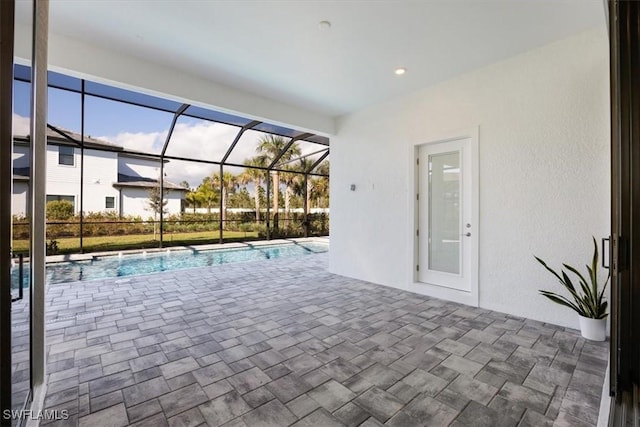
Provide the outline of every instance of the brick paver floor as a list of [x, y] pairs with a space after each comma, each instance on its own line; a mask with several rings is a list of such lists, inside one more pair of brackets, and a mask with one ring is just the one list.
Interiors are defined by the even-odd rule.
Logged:
[[367, 426], [499, 426], [596, 425], [607, 356], [607, 344], [587, 342], [576, 331], [487, 310], [473, 308], [328, 273], [327, 253], [296, 258], [232, 264], [119, 279], [49, 285], [47, 294], [48, 366], [49, 381], [45, 409], [69, 410], [70, 418], [59, 425], [100, 426], [142, 425], [153, 426]]

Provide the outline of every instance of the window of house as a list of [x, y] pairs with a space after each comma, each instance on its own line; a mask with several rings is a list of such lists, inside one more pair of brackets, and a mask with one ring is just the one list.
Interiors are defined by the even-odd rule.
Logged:
[[105, 208], [108, 209], [114, 209], [115, 207], [115, 197], [111, 196], [106, 196], [105, 199]]
[[53, 201], [60, 201], [65, 200], [71, 202], [75, 210], [75, 196], [61, 195], [46, 195], [46, 201], [47, 203]]
[[69, 146], [59, 146], [59, 164], [62, 165], [66, 165], [73, 166], [74, 164], [74, 148]]

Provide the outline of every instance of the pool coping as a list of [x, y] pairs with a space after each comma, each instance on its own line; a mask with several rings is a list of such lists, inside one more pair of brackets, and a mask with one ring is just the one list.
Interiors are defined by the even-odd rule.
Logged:
[[[46, 257], [46, 264], [52, 264], [66, 262], [95, 260], [96, 258], [112, 256], [138, 254], [145, 253], [150, 254], [170, 251], [171, 252], [190, 250], [195, 253], [205, 251], [224, 249], [234, 249], [269, 246], [300, 243], [307, 243], [311, 242], [329, 244], [330, 240], [328, 235], [320, 237], [314, 237], [292, 238], [267, 240], [244, 242], [235, 242], [219, 244], [190, 245], [186, 246], [175, 246], [160, 248], [134, 249], [118, 251], [103, 251], [80, 254], [50, 255]], [[29, 262], [29, 258], [24, 258], [23, 262]]]

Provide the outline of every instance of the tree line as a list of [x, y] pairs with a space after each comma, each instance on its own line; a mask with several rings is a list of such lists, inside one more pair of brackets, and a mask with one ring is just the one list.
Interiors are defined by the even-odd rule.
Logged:
[[[268, 167], [288, 143], [283, 137], [271, 135], [261, 137], [256, 148], [256, 155], [243, 161], [247, 167], [243, 173], [236, 174], [226, 171], [222, 176], [216, 171], [205, 177], [195, 189], [191, 189], [185, 196], [186, 209], [207, 208], [208, 212], [219, 209], [222, 200], [222, 219], [226, 220], [226, 209], [231, 208], [245, 208], [255, 210], [255, 222], [261, 222], [261, 209], [266, 208], [266, 191], [264, 186], [270, 178], [271, 192], [271, 210], [276, 213], [279, 208], [283, 208], [285, 221], [289, 219], [289, 213], [292, 208], [300, 208], [305, 206], [305, 194], [307, 210], [313, 207], [325, 208], [329, 207], [329, 178], [322, 176], [309, 176], [305, 185], [304, 174], [315, 162], [307, 157], [302, 157], [299, 145], [295, 142], [280, 159], [278, 168], [287, 172], [273, 171], [267, 176], [268, 172], [262, 168]], [[323, 161], [314, 171], [319, 174], [329, 174], [329, 161]], [[183, 187], [190, 188], [188, 182], [182, 182]], [[249, 193], [248, 185], [253, 187], [253, 194]]]

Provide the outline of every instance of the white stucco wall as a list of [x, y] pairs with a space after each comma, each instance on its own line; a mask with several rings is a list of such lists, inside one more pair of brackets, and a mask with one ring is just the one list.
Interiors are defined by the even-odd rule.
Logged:
[[[74, 165], [59, 165], [59, 145], [47, 145], [46, 162], [47, 167], [46, 174], [46, 195], [54, 195], [75, 196], [75, 208], [77, 213], [79, 210], [80, 180], [81, 173], [80, 162], [80, 149], [74, 148]], [[84, 156], [88, 156], [87, 151]]]
[[[85, 213], [110, 211], [119, 212], [121, 202], [123, 215], [138, 215], [144, 218], [152, 217], [153, 213], [148, 208], [148, 189], [124, 188], [121, 201], [119, 190], [112, 185], [118, 181], [118, 173], [147, 178], [157, 178], [159, 171], [159, 161], [120, 155], [114, 152], [107, 152], [89, 149], [85, 149], [84, 163], [84, 194], [83, 209]], [[74, 196], [76, 214], [80, 209], [80, 149], [74, 149], [74, 165], [58, 165], [59, 150], [57, 145], [47, 145], [47, 195]], [[14, 180], [14, 186], [12, 212], [16, 215], [24, 214], [27, 206], [26, 185]], [[14, 146], [14, 167], [28, 167], [28, 147]], [[170, 214], [180, 213], [182, 192], [172, 190], [167, 197], [169, 201], [167, 208]], [[106, 196], [114, 197], [115, 207], [107, 210], [105, 200]]]
[[[84, 197], [83, 206], [84, 212], [98, 212], [113, 211], [117, 212], [118, 194], [118, 190], [113, 187], [113, 183], [117, 181], [117, 153], [92, 150], [85, 150], [84, 181]], [[114, 197], [116, 206], [112, 209], [106, 209], [105, 199], [107, 196]]]
[[[123, 187], [120, 203], [122, 203], [122, 215], [130, 215], [139, 216], [145, 219], [153, 217], [153, 212], [149, 207], [149, 188], [141, 188]], [[140, 158], [134, 156], [120, 155], [118, 159], [118, 172], [130, 176], [137, 176], [145, 178], [158, 179], [160, 171], [160, 162], [157, 160]], [[165, 209], [168, 214], [177, 214], [181, 212], [181, 200], [184, 196], [184, 192], [172, 190], [169, 190], [168, 194], [165, 196], [168, 201]]]
[[[26, 216], [28, 209], [28, 183], [24, 181], [18, 181], [14, 180], [12, 187], [12, 215]], [[14, 144], [12, 156], [13, 164], [13, 168], [29, 168], [29, 148], [25, 146]]]
[[[95, 150], [85, 149], [84, 158], [84, 192], [83, 209], [85, 213], [105, 211], [105, 196], [112, 196], [117, 198], [119, 192], [113, 187], [113, 183], [117, 181], [117, 154]], [[74, 165], [60, 165], [58, 161], [59, 149], [57, 145], [47, 145], [47, 195], [59, 195], [74, 196], [76, 213], [80, 212], [80, 179], [81, 175], [80, 158], [80, 149], [74, 148]]]
[[[609, 157], [608, 54], [606, 30], [600, 29], [586, 32], [478, 70], [408, 96], [378, 105], [340, 119], [336, 136], [332, 138], [331, 197], [332, 206], [330, 266], [332, 272], [377, 283], [420, 292], [420, 287], [414, 287], [412, 266], [414, 237], [410, 230], [414, 220], [413, 167], [414, 146], [453, 130], [479, 127], [480, 186], [479, 263], [479, 303], [481, 307], [576, 328], [578, 319], [567, 309], [549, 302], [537, 293], [540, 288], [561, 290], [533, 258], [534, 253], [558, 267], [561, 261], [583, 267], [592, 254], [591, 235], [598, 239], [609, 234]], [[351, 183], [358, 185], [355, 192], [348, 190]]]
[[[124, 187], [122, 191], [120, 202], [122, 205], [122, 214], [126, 216], [130, 215], [135, 216], [139, 216], [144, 220], [155, 217], [149, 206], [149, 190], [145, 188], [138, 188]], [[165, 198], [168, 202], [165, 208], [166, 214], [179, 214], [181, 211], [181, 200], [184, 193], [180, 191], [170, 191], [165, 194]]]
[[119, 173], [131, 176], [136, 176], [153, 179], [158, 179], [160, 171], [160, 160], [147, 159], [129, 156], [121, 154], [118, 158], [118, 173]]
[[29, 204], [28, 201], [29, 191], [28, 183], [24, 181], [14, 181], [12, 188], [12, 215], [21, 216], [26, 216], [28, 213]]

